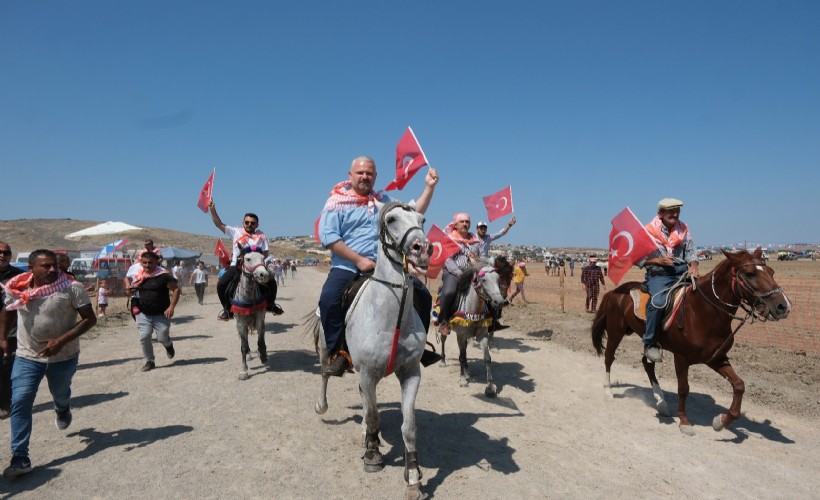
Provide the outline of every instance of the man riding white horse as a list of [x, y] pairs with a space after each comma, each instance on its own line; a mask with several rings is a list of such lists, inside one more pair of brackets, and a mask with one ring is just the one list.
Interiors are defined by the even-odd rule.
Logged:
[[[328, 351], [331, 357], [324, 375], [341, 376], [350, 368], [350, 361], [344, 347], [345, 318], [342, 304], [344, 292], [357, 277], [374, 269], [377, 252], [379, 220], [376, 200], [385, 203], [393, 200], [387, 195], [373, 190], [377, 174], [375, 161], [369, 156], [359, 156], [353, 160], [348, 174], [349, 179], [334, 185], [320, 217], [318, 233], [322, 245], [331, 250], [331, 269], [320, 296], [319, 305], [321, 320]], [[419, 280], [413, 279], [415, 302], [421, 307], [420, 316], [425, 323], [425, 328], [429, 327], [429, 321], [432, 298], [429, 292]], [[415, 208], [421, 214], [427, 210], [439, 177], [435, 169], [429, 168], [425, 178], [425, 188], [417, 200]], [[436, 361], [438, 356], [427, 350], [422, 363], [426, 365]]]

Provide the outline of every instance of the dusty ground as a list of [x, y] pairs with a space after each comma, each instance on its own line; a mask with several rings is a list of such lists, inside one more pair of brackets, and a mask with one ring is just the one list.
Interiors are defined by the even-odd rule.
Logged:
[[[627, 339], [614, 369], [614, 398], [603, 395], [603, 362], [590, 352], [587, 315], [548, 313], [542, 305], [512, 307], [504, 318], [513, 326], [498, 337], [493, 371], [501, 393], [495, 401], [483, 397], [483, 366], [474, 347], [468, 351], [476, 384], [459, 389], [457, 366], [425, 368], [417, 405], [418, 439], [424, 491], [439, 498], [648, 497], [664, 496], [790, 498], [816, 498], [818, 487], [818, 423], [816, 378], [805, 378], [791, 356], [764, 357], [752, 350], [735, 352], [736, 367], [749, 386], [744, 406], [746, 414], [729, 430], [713, 432], [709, 422], [729, 404], [729, 388], [708, 370], [695, 370], [689, 409], [697, 436], [682, 436], [674, 419], [657, 416], [639, 359], [637, 339]], [[36, 470], [14, 481], [0, 479], [0, 494], [24, 498], [224, 498], [399, 498], [403, 493], [399, 391], [394, 379], [383, 381], [379, 388], [386, 467], [381, 473], [364, 473], [360, 458], [360, 407], [355, 376], [331, 380], [328, 412], [321, 417], [312, 412], [319, 385], [317, 359], [301, 326], [301, 318], [315, 307], [323, 275], [318, 269], [305, 268], [279, 292], [285, 315], [269, 319], [268, 366], [253, 360], [251, 380], [239, 382], [239, 345], [233, 324], [214, 321], [216, 297], [211, 296], [199, 307], [187, 289], [172, 328], [178, 356], [170, 362], [157, 345], [158, 369], [140, 374], [140, 351], [133, 323], [96, 328], [83, 343], [79, 370], [74, 380], [74, 424], [66, 431], [57, 431], [46, 385], [41, 386], [35, 408], [31, 456]], [[660, 375], [665, 389], [674, 390], [674, 379], [665, 365]], [[8, 421], [0, 422], [0, 442], [8, 443]], [[456, 356], [451, 342], [447, 354]], [[8, 450], [0, 458], [8, 462]]]

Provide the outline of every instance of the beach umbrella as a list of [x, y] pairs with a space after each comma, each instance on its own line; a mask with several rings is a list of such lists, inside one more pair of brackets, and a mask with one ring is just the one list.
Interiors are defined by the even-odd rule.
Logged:
[[65, 238], [74, 241], [79, 240], [84, 237], [103, 236], [108, 235], [128, 233], [142, 230], [142, 228], [121, 222], [115, 222], [110, 221], [94, 226], [66, 235]]

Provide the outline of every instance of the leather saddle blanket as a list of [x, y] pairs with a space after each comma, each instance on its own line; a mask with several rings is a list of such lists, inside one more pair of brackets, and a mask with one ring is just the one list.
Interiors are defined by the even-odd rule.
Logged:
[[[691, 287], [691, 286], [681, 287], [674, 291], [674, 295], [664, 312], [662, 323], [663, 331], [668, 331], [680, 311], [684, 296]], [[639, 288], [630, 289], [630, 295], [632, 299], [634, 308], [634, 315], [640, 320], [646, 322], [646, 307], [650, 299], [650, 295]]]

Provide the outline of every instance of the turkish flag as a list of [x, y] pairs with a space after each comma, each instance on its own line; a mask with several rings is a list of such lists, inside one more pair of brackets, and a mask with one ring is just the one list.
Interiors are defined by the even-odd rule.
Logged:
[[513, 206], [511, 190], [511, 186], [507, 186], [507, 187], [496, 193], [483, 197], [483, 201], [487, 211], [489, 220], [491, 222], [507, 214], [513, 213]]
[[612, 228], [609, 238], [609, 248], [608, 277], [617, 285], [635, 262], [657, 249], [657, 244], [628, 207], [611, 220]]
[[214, 253], [218, 257], [223, 268], [227, 269], [230, 265], [231, 259], [231, 254], [228, 252], [221, 239], [217, 240], [217, 241]]
[[209, 202], [211, 201], [215, 170], [214, 170], [203, 187], [198, 200], [197, 205], [203, 212], [208, 213], [208, 208]]
[[397, 189], [401, 191], [420, 168], [429, 164], [411, 128], [409, 126], [398, 143], [396, 149], [396, 178], [386, 186], [385, 191]]
[[427, 235], [427, 238], [433, 246], [433, 252], [429, 262], [427, 274], [428, 278], [436, 278], [444, 265], [445, 261], [460, 250], [460, 246], [441, 229], [437, 225], [433, 225]]

